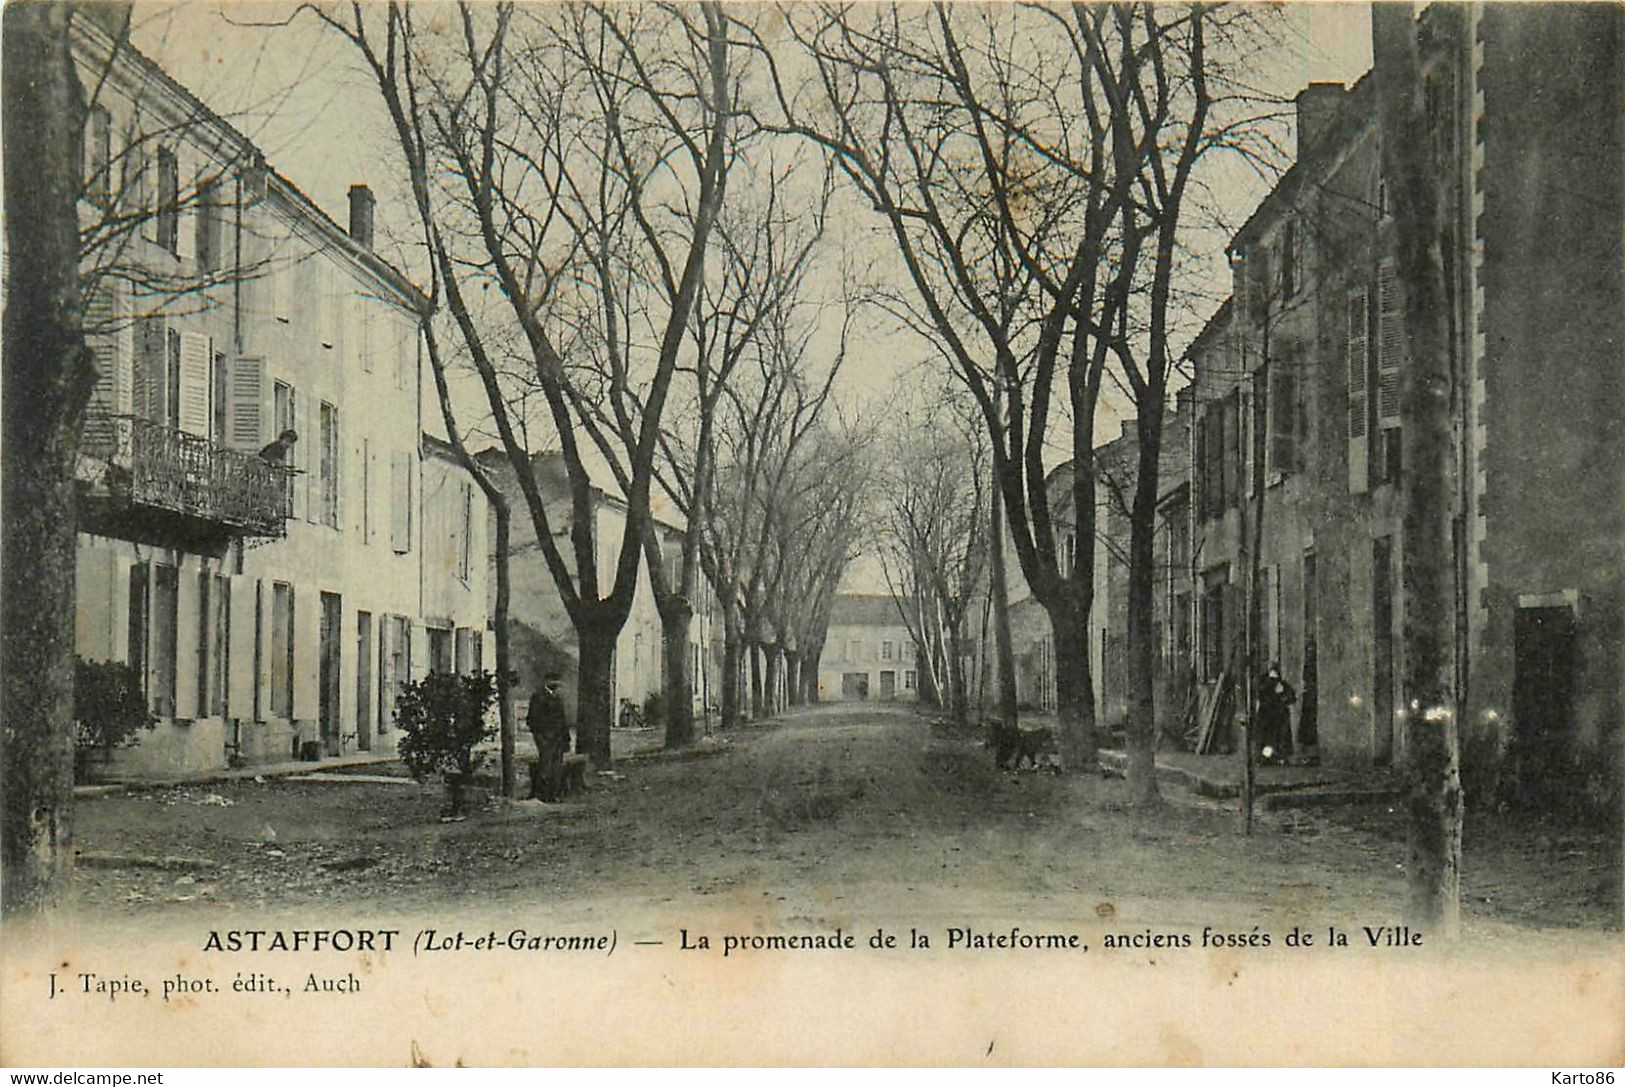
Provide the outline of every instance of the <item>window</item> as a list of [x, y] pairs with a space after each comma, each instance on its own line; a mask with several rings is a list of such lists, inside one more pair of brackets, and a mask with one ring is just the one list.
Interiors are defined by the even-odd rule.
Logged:
[[905, 670], [904, 675], [904, 690], [915, 690], [917, 682], [917, 674], [915, 670]]
[[883, 640], [881, 644], [881, 659], [884, 661], [890, 661], [894, 659], [894, 642], [890, 640]]
[[430, 671], [448, 673], [453, 672], [454, 654], [453, 630], [444, 628], [428, 628], [429, 665]]
[[1209, 683], [1218, 679], [1226, 669], [1226, 598], [1228, 594], [1229, 568], [1227, 564], [1205, 573], [1201, 605], [1200, 629], [1201, 637], [1201, 678]]
[[1217, 518], [1238, 500], [1240, 492], [1240, 397], [1238, 389], [1232, 389], [1228, 394], [1210, 401], [1204, 411], [1204, 418], [1198, 421], [1197, 440], [1203, 519]]
[[166, 717], [174, 717], [178, 656], [178, 606], [179, 572], [177, 567], [159, 564], [153, 567], [152, 602], [152, 640], [151, 705], [154, 713]]
[[1370, 290], [1365, 284], [1349, 289], [1346, 298], [1345, 368], [1347, 396], [1347, 434], [1349, 445], [1349, 486], [1351, 492], [1357, 493], [1366, 491], [1368, 478], [1367, 441], [1370, 408], [1368, 378], [1370, 338]]
[[148, 665], [150, 658], [149, 646], [150, 624], [149, 567], [144, 563], [136, 563], [130, 567], [129, 580], [128, 634], [127, 662], [140, 678], [144, 692], [149, 686]]
[[92, 106], [87, 114], [85, 130], [85, 196], [95, 207], [105, 210], [109, 205], [110, 195], [111, 129], [109, 113], [104, 106]]
[[847, 660], [856, 662], [862, 659], [864, 642], [855, 639], [848, 642], [848, 647]]
[[1299, 436], [1304, 420], [1297, 368], [1291, 361], [1284, 359], [1271, 365], [1269, 370], [1267, 469], [1272, 476], [1284, 475], [1298, 469]]
[[273, 585], [271, 645], [270, 711], [273, 716], [288, 718], [292, 716], [294, 674], [295, 628], [294, 595], [292, 585], [276, 581]]
[[1295, 295], [1301, 286], [1300, 259], [1300, 234], [1296, 217], [1288, 217], [1282, 229], [1282, 240], [1280, 246], [1280, 294], [1283, 299], [1288, 299]]
[[228, 435], [228, 417], [229, 405], [227, 379], [228, 373], [228, 363], [224, 353], [214, 352], [212, 356], [210, 378], [212, 411], [211, 416], [211, 437], [217, 443], [225, 443]]
[[220, 182], [212, 178], [200, 185], [195, 209], [196, 223], [196, 259], [200, 269], [204, 271], [214, 270], [220, 266], [221, 259]]
[[1399, 479], [1401, 467], [1401, 383], [1407, 348], [1403, 293], [1393, 262], [1384, 262], [1379, 271], [1377, 295], [1376, 396], [1377, 441], [1370, 452], [1376, 483], [1393, 483]]
[[391, 490], [391, 538], [394, 551], [403, 554], [410, 551], [412, 536], [412, 454], [408, 452], [395, 452], [392, 457]]
[[339, 440], [337, 411], [333, 405], [324, 401], [320, 406], [321, 443], [320, 454], [321, 520], [326, 526], [337, 529], [339, 524]]
[[165, 339], [163, 401], [161, 412], [161, 420], [164, 425], [173, 429], [178, 427], [180, 415], [181, 392], [182, 352], [181, 332], [170, 327], [166, 332]]
[[179, 256], [179, 168], [175, 154], [170, 148], [160, 147], [157, 152], [157, 184], [156, 231], [155, 242], [174, 255]]
[[226, 711], [229, 639], [229, 583], [227, 577], [203, 571], [199, 574], [199, 610], [197, 692], [197, 717], [225, 717]]

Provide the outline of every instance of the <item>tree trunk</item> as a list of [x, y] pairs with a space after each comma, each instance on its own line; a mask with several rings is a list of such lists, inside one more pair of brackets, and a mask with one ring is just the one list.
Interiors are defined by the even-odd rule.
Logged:
[[800, 651], [786, 651], [786, 688], [789, 706], [794, 707], [798, 706], [802, 703], [803, 693], [801, 678], [801, 671], [802, 663]]
[[661, 614], [663, 633], [665, 724], [665, 747], [670, 750], [687, 746], [694, 741], [693, 681], [689, 640], [693, 611], [691, 605], [680, 596], [674, 597]]
[[512, 695], [509, 616], [511, 592], [510, 569], [510, 512], [505, 502], [492, 502], [496, 525], [495, 540], [495, 592], [494, 611], [495, 665], [501, 756], [501, 787], [503, 796], [511, 799], [517, 797], [517, 762], [515, 752], [516, 728]]
[[1155, 592], [1158, 581], [1155, 553], [1162, 420], [1162, 387], [1153, 380], [1152, 391], [1137, 425], [1138, 467], [1131, 509], [1126, 641], [1129, 718], [1127, 722], [1128, 782], [1131, 803], [1152, 804], [1158, 799], [1155, 757], [1157, 742], [1155, 684]]
[[821, 647], [814, 650], [811, 655], [803, 664], [804, 701], [808, 704], [812, 705], [819, 703], [818, 680], [822, 652]]
[[721, 714], [720, 727], [724, 729], [738, 728], [741, 723], [740, 687], [741, 665], [741, 641], [737, 608], [723, 605], [724, 643], [721, 673], [720, 710]]
[[69, 3], [32, 3], [9, 6], [4, 14], [4, 186], [6, 247], [10, 273], [3, 331], [3, 564], [3, 728], [4, 738], [3, 909], [7, 916], [40, 909], [59, 899], [70, 870], [74, 728], [76, 512], [73, 472], [83, 415], [96, 375], [82, 335], [76, 202], [81, 174], [82, 96], [68, 46]]
[[752, 720], [760, 720], [764, 713], [762, 662], [762, 653], [761, 646], [753, 640], [747, 640], [746, 645], [749, 661], [751, 705]]
[[575, 753], [587, 755], [595, 768], [607, 768], [610, 763], [610, 728], [614, 717], [612, 669], [617, 636], [614, 631], [591, 630], [579, 634], [579, 654]]
[[1063, 763], [1069, 770], [1088, 771], [1097, 764], [1096, 752], [1109, 745], [1109, 737], [1096, 719], [1088, 662], [1087, 610], [1077, 608], [1063, 601], [1047, 608], [1052, 630], [1059, 725], [1059, 744]]
[[960, 629], [961, 617], [960, 622], [948, 623], [948, 642], [949, 648], [948, 673], [952, 719], [958, 724], [963, 725], [968, 721], [968, 693], [966, 689], [966, 679], [963, 661], [963, 636]]
[[1005, 528], [1001, 488], [996, 483], [991, 489], [991, 541], [990, 554], [992, 606], [997, 647], [1000, 726], [1006, 729], [1018, 728], [1017, 693], [1012, 634], [1010, 626], [1003, 540]]
[[1395, 222], [1398, 279], [1404, 296], [1409, 354], [1403, 371], [1401, 405], [1403, 451], [1400, 490], [1403, 550], [1403, 695], [1408, 733], [1408, 919], [1449, 940], [1459, 934], [1463, 803], [1459, 769], [1459, 711], [1453, 667], [1455, 605], [1454, 558], [1450, 529], [1452, 512], [1451, 383], [1446, 286], [1440, 240], [1442, 200], [1432, 157], [1420, 69], [1418, 26], [1409, 6], [1375, 4], [1372, 10], [1373, 44], [1383, 164]]
[[781, 710], [781, 684], [783, 669], [783, 660], [782, 651], [775, 642], [764, 647], [766, 658], [765, 683], [765, 701], [769, 716], [776, 716]]

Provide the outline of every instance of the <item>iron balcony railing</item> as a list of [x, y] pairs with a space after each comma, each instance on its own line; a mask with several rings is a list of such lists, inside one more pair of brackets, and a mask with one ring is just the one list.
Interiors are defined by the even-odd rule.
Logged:
[[291, 513], [294, 470], [251, 454], [218, 446], [209, 440], [135, 416], [94, 413], [86, 421], [81, 453], [107, 465], [99, 488], [109, 499], [126, 501], [133, 506], [166, 511], [225, 526], [237, 535], [281, 537]]

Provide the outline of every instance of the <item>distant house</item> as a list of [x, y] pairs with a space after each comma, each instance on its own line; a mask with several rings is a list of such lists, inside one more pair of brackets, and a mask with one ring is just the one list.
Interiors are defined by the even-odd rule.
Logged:
[[[505, 453], [492, 447], [475, 456], [508, 498], [512, 509], [510, 557], [510, 630], [512, 666], [518, 675], [514, 699], [522, 714], [531, 692], [547, 671], [562, 673], [565, 705], [574, 713], [579, 652], [577, 635], [539, 546], [515, 472]], [[664, 634], [646, 563], [640, 561], [637, 584], [630, 611], [618, 637], [612, 671], [612, 706], [626, 699], [639, 705], [664, 689]], [[694, 712], [700, 715], [718, 695], [710, 633], [711, 595], [708, 583], [700, 577], [688, 636]], [[574, 551], [569, 538], [570, 486], [563, 454], [551, 451], [532, 455], [532, 470], [566, 565], [574, 567]], [[625, 525], [627, 503], [607, 486], [593, 486], [595, 544], [599, 584], [606, 595], [611, 589]], [[661, 514], [659, 499], [654, 499], [656, 527], [669, 577], [675, 579], [684, 529]]]
[[914, 701], [918, 699], [917, 647], [900, 613], [900, 602], [890, 595], [841, 594], [833, 602], [824, 649], [819, 660], [818, 693], [820, 701]]

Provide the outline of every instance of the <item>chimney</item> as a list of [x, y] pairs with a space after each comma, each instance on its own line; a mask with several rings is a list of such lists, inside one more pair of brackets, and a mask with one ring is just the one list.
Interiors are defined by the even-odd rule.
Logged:
[[349, 233], [352, 239], [368, 250], [373, 249], [374, 233], [374, 218], [375, 198], [366, 184], [354, 184], [348, 189], [349, 207]]
[[1338, 82], [1310, 82], [1296, 97], [1297, 127], [1297, 159], [1302, 161], [1323, 135], [1343, 99], [1344, 85]]

